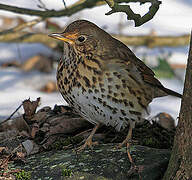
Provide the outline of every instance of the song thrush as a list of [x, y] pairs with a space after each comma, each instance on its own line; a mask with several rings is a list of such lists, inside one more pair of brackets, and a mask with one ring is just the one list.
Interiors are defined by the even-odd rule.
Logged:
[[81, 149], [82, 149], [93, 144], [92, 137], [99, 126], [99, 124], [103, 124], [115, 127], [118, 132], [123, 129], [129, 124], [129, 131], [127, 136], [121, 145], [128, 142], [131, 137], [132, 132], [135, 122], [138, 122], [142, 120], [142, 116], [145, 112], [149, 103], [155, 98], [168, 95], [171, 95], [182, 98], [180, 94], [164, 87], [154, 76], [154, 72], [140, 60], [134, 54], [128, 47], [91, 22], [84, 20], [78, 20], [68, 25], [63, 33], [53, 33], [48, 36], [64, 41], [64, 48], [63, 55], [60, 60], [57, 71], [57, 82], [59, 90], [66, 101], [72, 107], [83, 117], [90, 122], [96, 125], [84, 144]]

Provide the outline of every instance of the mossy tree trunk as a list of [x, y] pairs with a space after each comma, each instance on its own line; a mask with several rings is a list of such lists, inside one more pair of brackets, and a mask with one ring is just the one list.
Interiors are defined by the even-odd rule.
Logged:
[[173, 149], [172, 152], [167, 171], [166, 172], [164, 178], [164, 180], [191, 180], [192, 178], [192, 36], [191, 34], [190, 48], [189, 52], [187, 68], [186, 72], [184, 88], [184, 92], [182, 100], [180, 113], [179, 118], [178, 126], [176, 132]]

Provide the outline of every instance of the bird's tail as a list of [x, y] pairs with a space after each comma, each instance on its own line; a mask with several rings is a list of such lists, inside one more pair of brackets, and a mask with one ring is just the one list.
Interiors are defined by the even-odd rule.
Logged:
[[163, 89], [161, 89], [169, 95], [175, 96], [179, 98], [182, 98], [182, 95], [174, 91], [167, 88], [163, 87]]

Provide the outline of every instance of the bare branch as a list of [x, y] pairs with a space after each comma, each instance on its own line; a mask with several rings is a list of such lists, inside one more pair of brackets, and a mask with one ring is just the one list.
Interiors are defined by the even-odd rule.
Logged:
[[140, 5], [141, 4], [143, 4], [149, 2], [151, 3], [151, 5], [148, 12], [143, 16], [140, 15], [133, 12], [129, 5], [121, 5], [118, 3], [122, 3], [139, 2], [138, 0], [105, 0], [106, 2], [112, 10], [107, 13], [106, 14], [106, 15], [110, 15], [117, 12], [123, 12], [127, 14], [127, 19], [130, 20], [134, 20], [135, 24], [135, 26], [139, 26], [152, 19], [158, 10], [161, 3], [161, 1], [155, 0], [144, 0], [140, 1]]
[[0, 124], [4, 123], [12, 118], [13, 115], [22, 107], [23, 103], [19, 105], [16, 109], [8, 118], [1, 122], [0, 123]]
[[38, 10], [34, 10], [26, 8], [22, 8], [9, 5], [1, 4], [0, 5], [0, 10], [4, 10], [9, 11], [15, 13], [29, 15], [34, 16], [38, 16], [44, 18], [53, 17], [70, 16], [75, 13], [84, 9], [89, 8], [90, 8], [103, 4], [102, 0], [82, 0], [79, 1], [83, 3], [78, 3], [78, 2], [71, 6], [66, 9], [60, 10], [59, 11], [51, 10], [44, 11]]
[[115, 5], [115, 4], [114, 0], [105, 0], [106, 2], [109, 6], [109, 7], [113, 8]]
[[[123, 12], [127, 14], [127, 19], [130, 20], [134, 20], [135, 24], [135, 26], [139, 26], [150, 20], [151, 20], [158, 10], [161, 3], [161, 1], [157, 0], [109, 0], [105, 0], [105, 1], [109, 6], [112, 10], [105, 14], [108, 15], [118, 12]], [[34, 16], [38, 16], [44, 18], [53, 17], [70, 16], [75, 13], [87, 8], [91, 8], [97, 6], [105, 4], [103, 0], [80, 0], [75, 3], [67, 8], [65, 7], [65, 9], [56, 11], [57, 10], [48, 10], [42, 2], [43, 1], [39, 0], [40, 4], [42, 5], [38, 6], [44, 9], [42, 10], [35, 10], [26, 8], [22, 8], [3, 4], [0, 4], [0, 10], [4, 10], [20, 14], [22, 14]], [[140, 4], [149, 3], [151, 3], [151, 5], [148, 12], [143, 16], [140, 15], [133, 12], [129, 5], [122, 5], [119, 3], [129, 3], [131, 2], [140, 2]], [[65, 1], [63, 0], [64, 4], [64, 7], [65, 5]]]

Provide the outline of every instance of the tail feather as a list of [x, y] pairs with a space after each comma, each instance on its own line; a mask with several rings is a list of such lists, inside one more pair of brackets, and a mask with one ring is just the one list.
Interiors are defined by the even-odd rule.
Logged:
[[169, 95], [175, 96], [179, 98], [182, 98], [182, 95], [174, 91], [164, 87], [161, 89]]

